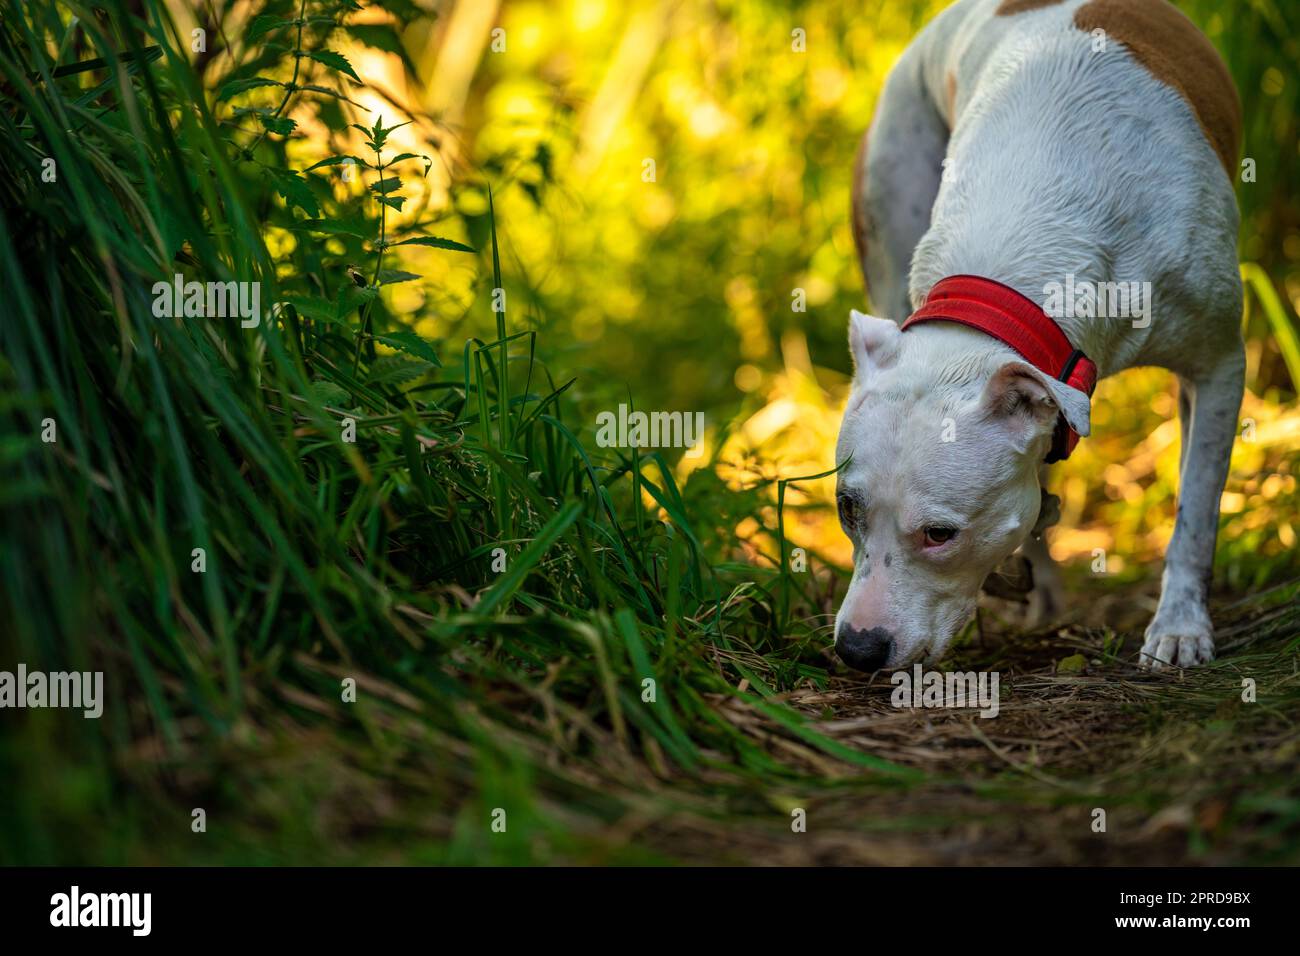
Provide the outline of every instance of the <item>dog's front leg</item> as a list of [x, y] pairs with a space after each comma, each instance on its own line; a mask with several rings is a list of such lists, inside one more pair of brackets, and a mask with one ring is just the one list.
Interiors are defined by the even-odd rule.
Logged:
[[1037, 630], [1055, 622], [1059, 619], [1064, 608], [1065, 593], [1058, 564], [1051, 555], [1044, 538], [1031, 537], [1021, 549], [1022, 555], [1029, 561], [1032, 568], [1033, 588], [1029, 595], [1024, 618], [1025, 627], [1030, 630]]
[[1228, 471], [1243, 388], [1244, 360], [1239, 339], [1231, 355], [1210, 373], [1194, 378], [1180, 377], [1180, 411], [1183, 447], [1180, 454], [1180, 483], [1175, 527], [1166, 557], [1160, 598], [1155, 616], [1147, 628], [1140, 661], [1155, 670], [1170, 665], [1189, 667], [1214, 659], [1213, 629], [1206, 604], [1216, 542], [1220, 499]]
[[1021, 549], [1022, 554], [1032, 565], [1033, 589], [1029, 595], [1024, 624], [1030, 631], [1042, 628], [1056, 621], [1065, 607], [1065, 594], [1058, 563], [1051, 555], [1046, 540], [1046, 530], [1059, 520], [1059, 499], [1046, 493], [1049, 465], [1043, 464], [1038, 468], [1039, 483], [1043, 491], [1042, 508], [1033, 532]]

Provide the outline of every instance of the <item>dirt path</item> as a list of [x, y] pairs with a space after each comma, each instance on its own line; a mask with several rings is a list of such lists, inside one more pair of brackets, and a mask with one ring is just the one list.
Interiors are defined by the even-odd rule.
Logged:
[[[706, 826], [669, 827], [650, 840], [676, 856], [703, 862], [729, 861], [780, 864], [1189, 864], [1295, 862], [1300, 851], [1300, 677], [1296, 651], [1300, 628], [1299, 581], [1242, 600], [1219, 603], [1216, 613], [1221, 653], [1214, 667], [1169, 676], [1149, 674], [1133, 666], [1141, 630], [1118, 635], [1108, 627], [1077, 624], [1037, 634], [1004, 637], [987, 621], [982, 641], [957, 653], [949, 668], [999, 671], [1003, 697], [997, 717], [982, 720], [973, 710], [905, 709], [890, 704], [895, 685], [886, 680], [834, 680], [828, 688], [798, 690], [784, 697], [816, 720], [817, 729], [840, 744], [919, 772], [921, 781], [894, 786], [796, 741], [734, 700], [718, 704], [757, 741], [828, 782], [814, 793], [789, 792], [765, 795], [771, 809]], [[1089, 605], [1092, 620], [1146, 618], [1143, 590], [1108, 596]], [[807, 832], [795, 833], [785, 822], [794, 808], [806, 810]], [[1245, 700], [1245, 681], [1254, 681], [1254, 702]]]

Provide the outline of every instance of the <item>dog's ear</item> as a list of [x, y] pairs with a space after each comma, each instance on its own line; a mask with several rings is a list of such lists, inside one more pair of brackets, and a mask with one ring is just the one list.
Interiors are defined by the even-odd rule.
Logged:
[[860, 384], [876, 372], [888, 367], [897, 360], [900, 332], [897, 324], [891, 320], [878, 318], [851, 309], [849, 328], [850, 352], [855, 366], [854, 383]]
[[1082, 437], [1090, 433], [1090, 400], [1087, 394], [1049, 377], [1027, 363], [1014, 361], [1003, 364], [992, 376], [985, 390], [983, 401], [991, 417], [1005, 421], [1022, 431], [1025, 442], [1040, 432], [1050, 432], [1059, 414], [1063, 415], [1067, 423]]

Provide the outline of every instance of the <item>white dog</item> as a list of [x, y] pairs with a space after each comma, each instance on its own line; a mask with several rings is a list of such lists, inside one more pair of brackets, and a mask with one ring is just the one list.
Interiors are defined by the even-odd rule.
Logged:
[[1141, 657], [1148, 666], [1193, 666], [1214, 658], [1213, 630], [1206, 606], [1218, 517], [1243, 388], [1242, 295], [1236, 252], [1238, 217], [1233, 188], [1240, 140], [1240, 111], [1231, 77], [1207, 39], [1166, 0], [962, 0], [938, 15], [906, 50], [887, 81], [854, 172], [853, 228], [873, 305], [885, 318], [853, 313], [848, 334], [856, 373], [837, 448], [840, 518], [854, 545], [854, 575], [836, 621], [836, 651], [847, 664], [868, 671], [940, 656], [973, 613], [982, 581], [1019, 548], [1032, 564], [1040, 590], [1059, 584], [1038, 536], [1041, 463], [1062, 458], [1089, 429], [1091, 381], [1140, 364], [1166, 367], [1178, 375], [1182, 443], [1179, 503], [1156, 612], [1147, 629]]

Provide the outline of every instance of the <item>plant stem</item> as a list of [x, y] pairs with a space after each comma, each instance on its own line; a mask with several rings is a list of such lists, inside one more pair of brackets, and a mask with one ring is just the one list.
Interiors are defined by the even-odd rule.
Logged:
[[[286, 107], [290, 98], [295, 90], [300, 71], [302, 55], [302, 36], [305, 19], [306, 0], [301, 0], [298, 18], [294, 55], [294, 68], [292, 76], [279, 105], [272, 115], [272, 119], [278, 118]], [[265, 125], [261, 133], [247, 151], [250, 156], [270, 131]]]
[[[386, 214], [387, 204], [383, 200], [385, 194], [379, 193], [380, 214], [379, 235], [376, 260], [371, 286], [377, 299], [380, 285], [379, 280], [386, 239]], [[361, 325], [358, 334], [354, 359], [353, 376], [357, 374], [362, 345], [369, 330], [371, 309], [375, 299], [371, 299], [364, 305], [361, 316]], [[379, 175], [378, 182], [383, 183], [385, 166], [382, 161], [382, 151], [376, 149], [376, 167]]]

